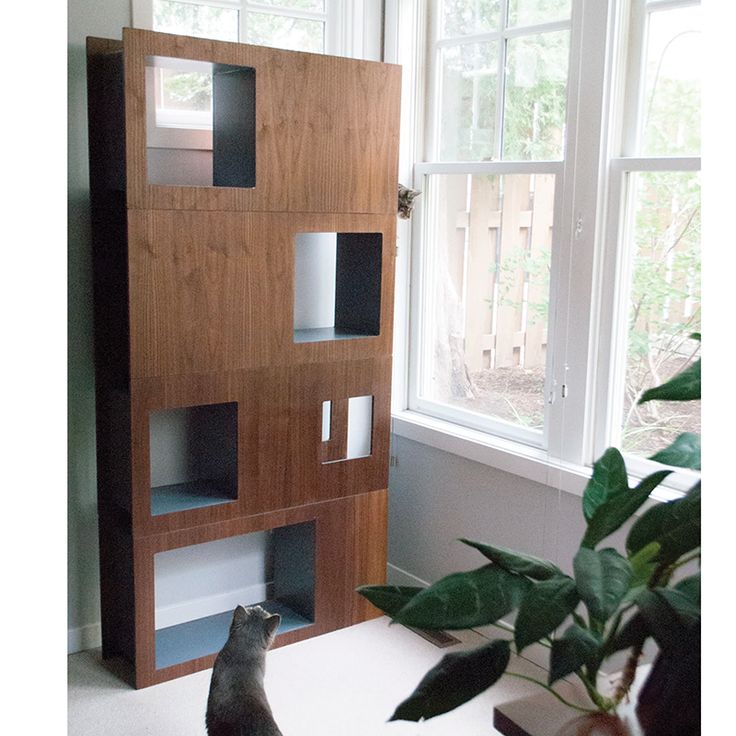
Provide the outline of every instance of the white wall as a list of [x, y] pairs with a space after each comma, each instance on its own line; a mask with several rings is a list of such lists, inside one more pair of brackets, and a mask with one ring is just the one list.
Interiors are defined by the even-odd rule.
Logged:
[[[456, 541], [460, 536], [514, 549], [553, 560], [566, 572], [572, 573], [572, 560], [585, 530], [580, 497], [394, 435], [392, 453], [398, 460], [398, 465], [391, 468], [389, 504], [389, 551], [390, 573], [398, 583], [401, 569], [425, 582], [433, 582], [448, 573], [480, 566], [484, 559], [479, 553]], [[623, 531], [611, 538], [612, 546], [623, 542]]]

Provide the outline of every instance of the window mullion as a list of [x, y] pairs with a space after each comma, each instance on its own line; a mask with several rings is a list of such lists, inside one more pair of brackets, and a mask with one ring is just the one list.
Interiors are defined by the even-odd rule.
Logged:
[[[500, 161], [503, 157], [503, 140], [504, 110], [506, 79], [506, 64], [507, 42], [505, 36], [501, 35], [498, 41], [498, 62], [497, 81], [496, 114], [494, 134], [494, 149], [496, 158]], [[501, 2], [501, 16], [500, 23], [502, 31], [506, 29], [508, 12], [508, 2]]]
[[[555, 233], [555, 243], [550, 303], [556, 305], [556, 311], [549, 319], [555, 353], [548, 371], [550, 387], [556, 393], [548, 415], [550, 429], [549, 448], [551, 456], [575, 464], [587, 464], [587, 445], [593, 369], [596, 361], [591, 332], [591, 315], [595, 306], [592, 287], [595, 270], [596, 254], [601, 242], [601, 185], [605, 180], [603, 165], [605, 127], [594, 123], [603, 120], [603, 108], [608, 89], [605, 73], [609, 54], [608, 31], [614, 0], [586, 0], [573, 3], [567, 113], [565, 167], [561, 213]], [[566, 397], [562, 398], [563, 384], [566, 388]]]

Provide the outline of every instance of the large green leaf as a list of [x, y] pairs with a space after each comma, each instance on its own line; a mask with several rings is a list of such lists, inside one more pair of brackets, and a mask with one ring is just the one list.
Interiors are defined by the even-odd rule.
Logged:
[[643, 616], [639, 613], [634, 613], [624, 624], [605, 648], [603, 652], [604, 656], [610, 656], [613, 652], [640, 646], [650, 634], [649, 628]]
[[640, 613], [652, 635], [664, 652], [676, 652], [680, 641], [687, 636], [691, 626], [699, 625], [700, 617], [700, 607], [695, 605], [683, 591], [671, 589], [643, 590], [637, 598], [637, 603]]
[[673, 466], [701, 470], [701, 439], [699, 435], [694, 433], [686, 432], [679, 435], [670, 446], [650, 457], [650, 459], [663, 464]]
[[701, 512], [700, 503], [701, 497], [700, 482], [698, 482], [685, 497], [653, 506], [634, 523], [626, 540], [626, 549], [630, 557], [652, 542], [660, 544], [659, 562], [666, 564], [674, 562], [681, 556], [699, 547], [701, 543]]
[[357, 592], [363, 596], [375, 606], [387, 614], [392, 617], [408, 603], [413, 597], [424, 589], [423, 587], [366, 585], [357, 588]]
[[597, 660], [599, 655], [600, 641], [588, 630], [574, 623], [564, 633], [562, 637], [553, 641], [550, 656], [549, 685], [564, 677]]
[[470, 700], [491, 686], [503, 675], [510, 658], [510, 643], [505, 640], [495, 640], [475, 650], [463, 652], [453, 652], [444, 656], [439, 663], [427, 673], [410, 696], [399, 705], [389, 720], [393, 721], [398, 720], [417, 721], [430, 718], [448, 712]]
[[598, 507], [612, 497], [628, 490], [628, 478], [623, 457], [617, 448], [608, 448], [598, 461], [594, 463], [592, 476], [587, 485], [583, 497], [583, 511], [585, 519], [589, 522]]
[[399, 623], [425, 629], [463, 629], [493, 623], [518, 606], [525, 592], [531, 584], [527, 578], [511, 573], [500, 567], [491, 564], [472, 571], [451, 574], [413, 596], [403, 608], [394, 615], [394, 620]]
[[571, 578], [565, 575], [533, 583], [524, 596], [515, 622], [515, 641], [518, 652], [547, 635], [563, 622], [574, 610], [580, 600], [575, 581]]
[[575, 556], [573, 565], [578, 593], [586, 605], [591, 616], [600, 622], [605, 622], [612, 616], [628, 591], [632, 576], [632, 569], [629, 561], [611, 547], [600, 551], [582, 547]]
[[611, 496], [598, 507], [589, 521], [581, 546], [593, 548], [601, 541], [622, 526], [648, 498], [651, 493], [672, 471], [668, 470], [662, 470], [645, 477], [635, 488]]
[[563, 573], [555, 564], [546, 560], [500, 547], [496, 547], [462, 538], [459, 541], [476, 549], [488, 559], [508, 571], [529, 577], [535, 580], [543, 580]]
[[699, 571], [691, 576], [685, 578], [677, 583], [673, 588], [686, 596], [695, 606], [700, 607], [701, 601], [701, 575]]
[[638, 402], [640, 404], [652, 400], [682, 401], [697, 400], [701, 399], [701, 359], [698, 359], [687, 368], [662, 385], [650, 389], [644, 392]]

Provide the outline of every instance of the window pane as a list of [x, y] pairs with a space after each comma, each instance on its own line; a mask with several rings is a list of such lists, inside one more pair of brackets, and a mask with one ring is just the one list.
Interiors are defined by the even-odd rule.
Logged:
[[508, 12], [508, 26], [524, 26], [556, 21], [570, 18], [571, 12], [571, 0], [510, 0]]
[[672, 10], [652, 12], [650, 16], [646, 57], [644, 94], [641, 107], [642, 153], [646, 155], [697, 155], [700, 150], [700, 96], [701, 20], [700, 5]]
[[441, 85], [440, 155], [441, 160], [489, 160], [493, 157], [496, 111], [498, 53], [498, 44], [494, 42], [483, 44], [466, 44], [442, 49], [441, 55], [442, 80]]
[[247, 43], [286, 49], [320, 53], [324, 52], [324, 22], [263, 13], [249, 12], [247, 16]]
[[519, 160], [553, 160], [562, 159], [566, 108], [566, 95], [569, 53], [569, 31], [560, 31], [540, 35], [510, 39], [507, 48], [507, 67], [503, 149], [504, 159]]
[[500, 30], [500, 0], [443, 0], [441, 36], [445, 38]]
[[238, 42], [238, 13], [237, 9], [198, 5], [170, 0], [154, 0], [153, 11], [153, 29], [157, 31]]
[[430, 177], [428, 198], [433, 206], [426, 231], [428, 265], [425, 278], [420, 397], [535, 430], [542, 430], [544, 418], [544, 392], [555, 177], [551, 175], [437, 175]]
[[290, 9], [321, 12], [324, 12], [324, 0], [259, 0], [259, 3], [263, 5], [270, 5]]
[[683, 431], [700, 432], [700, 402], [648, 402], [640, 406], [636, 402], [644, 390], [664, 382], [683, 369], [699, 355], [699, 343], [689, 339], [689, 335], [700, 330], [700, 193], [699, 174], [691, 172], [632, 173], [630, 183], [634, 191], [630, 240], [632, 248], [632, 284], [629, 300], [628, 341], [622, 425], [622, 448], [627, 452], [646, 457], [665, 447]]

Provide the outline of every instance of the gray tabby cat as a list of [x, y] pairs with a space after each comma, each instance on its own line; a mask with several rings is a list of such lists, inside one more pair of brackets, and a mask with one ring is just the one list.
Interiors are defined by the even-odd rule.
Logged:
[[399, 183], [398, 186], [398, 216], [403, 219], [410, 219], [414, 205], [414, 200], [421, 192], [404, 186]]
[[280, 621], [279, 614], [270, 614], [259, 606], [244, 608], [238, 605], [234, 612], [228, 640], [216, 658], [211, 679], [206, 716], [207, 736], [283, 736], [274, 719], [263, 686], [266, 652], [273, 640]]

